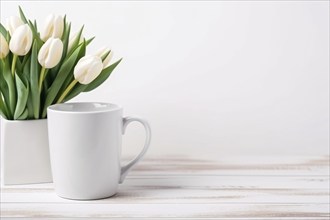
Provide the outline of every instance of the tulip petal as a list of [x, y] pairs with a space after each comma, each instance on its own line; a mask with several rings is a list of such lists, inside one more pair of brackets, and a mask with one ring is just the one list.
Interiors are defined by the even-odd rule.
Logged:
[[33, 36], [32, 32], [30, 28], [28, 28], [28, 29], [25, 40], [26, 40], [25, 43], [25, 53], [24, 55], [28, 53], [32, 45], [33, 37]]
[[45, 41], [51, 36], [52, 22], [53, 21], [55, 16], [54, 14], [50, 14], [46, 19], [42, 30], [40, 33], [40, 36], [43, 41]]
[[49, 38], [41, 48], [38, 55], [38, 60], [41, 66], [48, 69], [55, 67], [60, 61], [62, 56], [63, 50], [63, 44], [61, 40], [57, 38]]
[[6, 25], [9, 32], [11, 36], [12, 36], [15, 30], [20, 26], [24, 24], [22, 20], [17, 16], [13, 16], [9, 17], [6, 21]]
[[64, 31], [64, 20], [61, 16], [53, 15], [55, 14], [50, 14], [46, 19], [44, 26], [40, 34], [41, 39], [44, 41], [48, 40], [50, 37], [57, 38], [61, 38]]
[[104, 47], [100, 48], [100, 49], [96, 51], [95, 55], [99, 57], [101, 57], [106, 53], [111, 50], [107, 47]]
[[31, 49], [32, 43], [32, 38], [33, 38], [31, 29], [30, 28], [27, 24], [23, 24], [25, 25], [22, 25], [16, 29], [10, 41], [9, 46], [10, 50], [15, 54], [21, 56], [26, 55], [29, 51]]
[[93, 63], [90, 66], [88, 70], [88, 74], [86, 78], [85, 76], [85, 81], [86, 83], [84, 84], [88, 84], [94, 80], [101, 72], [103, 68], [102, 60], [100, 59], [96, 59], [94, 61], [93, 59]]
[[84, 92], [88, 92], [95, 89], [96, 88], [101, 85], [104, 81], [108, 79], [108, 78], [111, 74], [113, 71], [118, 65], [122, 60], [121, 58], [120, 60], [119, 60], [112, 64], [108, 67], [103, 70], [102, 71], [96, 79], [94, 80], [85, 88]]
[[40, 64], [40, 65], [44, 67], [45, 65], [45, 60], [48, 54], [50, 43], [50, 41], [46, 41], [44, 45], [40, 48], [38, 55], [38, 60]]
[[57, 39], [56, 40], [54, 44], [54, 48], [55, 49], [51, 50], [54, 55], [53, 62], [53, 67], [58, 64], [62, 56], [63, 50], [63, 44], [61, 40]]
[[1, 59], [5, 58], [8, 54], [9, 52], [9, 48], [8, 44], [6, 40], [2, 34], [0, 34], [0, 59]]
[[49, 39], [52, 39], [51, 42], [48, 53], [48, 57], [46, 57], [45, 63], [45, 67], [48, 68], [52, 68], [56, 66], [59, 62], [62, 56], [63, 48], [63, 44], [61, 40], [57, 38], [58, 39], [51, 38]]
[[87, 71], [87, 69], [90, 64], [89, 60], [91, 56], [87, 56], [89, 55], [82, 57], [78, 62], [75, 67], [74, 70], [74, 76], [77, 81], [81, 83], [82, 82], [82, 78], [83, 78]]
[[82, 84], [88, 84], [94, 80], [101, 72], [103, 68], [103, 66], [101, 58], [97, 56], [93, 56], [87, 55], [79, 60], [74, 70], [74, 76], [77, 81]]
[[53, 33], [52, 37], [57, 38], [61, 38], [64, 30], [64, 22], [62, 17], [60, 16], [56, 16], [55, 21], [54, 19]]

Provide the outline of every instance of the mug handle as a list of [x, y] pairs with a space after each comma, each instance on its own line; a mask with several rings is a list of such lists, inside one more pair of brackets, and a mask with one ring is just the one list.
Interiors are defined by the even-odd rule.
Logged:
[[126, 126], [127, 128], [128, 124], [134, 121], [140, 122], [144, 127], [146, 132], [146, 137], [144, 146], [141, 152], [132, 160], [126, 165], [121, 167], [121, 174], [120, 178], [119, 183], [122, 183], [130, 170], [136, 163], [140, 161], [147, 151], [149, 147], [151, 139], [151, 131], [149, 123], [145, 120], [140, 118], [134, 117], [124, 117], [123, 120], [123, 126], [122, 133], [125, 134]]

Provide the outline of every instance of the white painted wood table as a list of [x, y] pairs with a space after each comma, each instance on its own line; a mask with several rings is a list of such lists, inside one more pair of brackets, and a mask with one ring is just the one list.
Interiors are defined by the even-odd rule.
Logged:
[[179, 155], [163, 157], [148, 157], [133, 170], [121, 186], [117, 195], [108, 199], [89, 201], [73, 201], [60, 198], [55, 195], [52, 184], [43, 184], [12, 186], [1, 187], [1, 219], [13, 219], [17, 218], [32, 219], [69, 219], [73, 218], [96, 219], [133, 219], [205, 219], [209, 218], [224, 219], [329, 219], [329, 156], [315, 157], [264, 157], [228, 158], [216, 160], [191, 158]]

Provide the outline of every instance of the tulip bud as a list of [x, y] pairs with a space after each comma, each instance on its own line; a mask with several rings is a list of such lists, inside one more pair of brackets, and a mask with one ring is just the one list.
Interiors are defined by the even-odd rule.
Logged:
[[87, 55], [80, 59], [75, 67], [74, 72], [74, 76], [77, 81], [82, 84], [88, 84], [92, 82], [101, 72], [103, 68], [103, 66], [102, 61], [100, 57], [96, 56]]
[[6, 21], [6, 26], [11, 36], [12, 36], [15, 30], [20, 26], [24, 24], [24, 22], [17, 16], [13, 16], [9, 17]]
[[110, 51], [110, 52], [107, 56], [103, 61], [103, 69], [109, 66], [110, 64], [110, 62], [113, 56], [113, 52], [109, 49], [106, 47], [104, 47], [100, 49], [94, 54], [97, 56], [101, 58], [105, 55]]
[[61, 40], [57, 38], [51, 38], [53, 37], [49, 38], [41, 48], [38, 55], [38, 60], [41, 66], [45, 68], [49, 69], [54, 67], [59, 63], [62, 56], [63, 50], [63, 44]]
[[6, 40], [2, 34], [0, 34], [0, 59], [1, 59], [5, 58], [8, 54], [9, 53], [9, 49], [8, 44]]
[[[70, 37], [69, 41], [68, 48], [67, 52], [71, 51], [72, 47], [74, 42], [78, 36], [79, 32], [77, 32], [71, 36]], [[80, 44], [83, 40], [84, 38], [81, 34], [79, 41]]]
[[57, 16], [53, 14], [52, 14], [48, 16], [46, 20], [43, 28], [40, 34], [41, 39], [44, 41], [51, 37], [56, 38], [61, 38], [64, 30], [64, 20], [61, 16]]
[[9, 48], [13, 53], [13, 54], [21, 56], [26, 55], [29, 51], [32, 45], [33, 37], [32, 31], [28, 25], [29, 24], [25, 24], [20, 26], [14, 31], [9, 44]]

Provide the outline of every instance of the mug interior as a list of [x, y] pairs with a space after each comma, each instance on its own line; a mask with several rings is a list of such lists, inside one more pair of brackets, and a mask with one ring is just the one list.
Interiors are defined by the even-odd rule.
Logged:
[[90, 102], [78, 102], [74, 103], [66, 103], [56, 104], [48, 107], [49, 110], [53, 111], [66, 112], [79, 113], [102, 112], [109, 111], [113, 111], [121, 109], [121, 107], [115, 104], [110, 103]]

